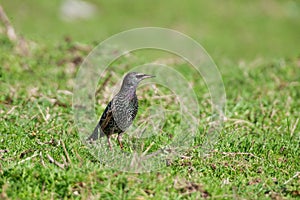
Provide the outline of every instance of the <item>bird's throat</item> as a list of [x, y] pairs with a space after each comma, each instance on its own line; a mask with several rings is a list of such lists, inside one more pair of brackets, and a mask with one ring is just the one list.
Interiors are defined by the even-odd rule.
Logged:
[[136, 90], [132, 90], [134, 91], [128, 91], [126, 95], [126, 98], [129, 100], [135, 99], [136, 97]]

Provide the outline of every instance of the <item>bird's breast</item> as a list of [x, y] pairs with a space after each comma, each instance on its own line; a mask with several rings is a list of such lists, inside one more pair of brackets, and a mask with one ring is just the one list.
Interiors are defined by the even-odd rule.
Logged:
[[128, 95], [122, 95], [116, 96], [116, 97], [113, 102], [113, 117], [117, 124], [119, 128], [120, 128], [125, 131], [132, 123], [137, 113], [138, 109], [138, 100], [136, 95], [130, 95], [126, 94]]

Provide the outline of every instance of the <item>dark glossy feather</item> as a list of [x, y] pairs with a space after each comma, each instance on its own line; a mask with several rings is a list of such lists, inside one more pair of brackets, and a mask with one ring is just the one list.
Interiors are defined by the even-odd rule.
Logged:
[[103, 113], [98, 123], [90, 137], [87, 139], [91, 141], [96, 140], [100, 137], [107, 136], [108, 140], [109, 147], [111, 148], [110, 141], [110, 136], [115, 133], [119, 134], [118, 135], [118, 140], [121, 148], [123, 147], [121, 142], [122, 138], [122, 133], [126, 131], [127, 128], [131, 125], [137, 114], [138, 110], [138, 100], [136, 94], [136, 89], [139, 82], [143, 79], [153, 77], [153, 76], [133, 72], [126, 75], [123, 81], [122, 87], [118, 93], [109, 103]]

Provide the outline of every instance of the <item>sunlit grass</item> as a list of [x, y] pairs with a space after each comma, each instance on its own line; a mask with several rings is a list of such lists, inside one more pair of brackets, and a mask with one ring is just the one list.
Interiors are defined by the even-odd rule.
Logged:
[[[199, 3], [193, 1], [189, 4], [180, 4], [176, 0], [173, 5], [181, 10], [176, 16], [164, 11], [171, 10], [169, 3], [153, 2], [146, 9], [143, 1], [132, 6], [127, 3], [105, 2], [99, 3], [100, 12], [96, 19], [86, 22], [82, 21], [67, 25], [58, 18], [52, 18], [60, 2], [42, 2], [31, 8], [42, 8], [44, 16], [38, 20], [37, 13], [27, 11], [33, 4], [30, 0], [27, 5], [12, 0], [1, 3], [12, 17], [12, 21], [19, 32], [34, 43], [29, 55], [23, 56], [15, 52], [13, 44], [1, 33], [0, 38], [0, 199], [77, 199], [177, 199], [181, 198], [196, 199], [208, 197], [214, 199], [262, 199], [299, 198], [300, 121], [299, 117], [300, 97], [299, 48], [298, 50], [299, 16], [295, 10], [299, 10], [299, 4], [293, 1], [279, 2], [275, 1], [247, 3], [231, 1], [227, 4]], [[96, 113], [99, 117], [111, 97], [116, 84], [130, 67], [157, 60], [166, 62], [184, 75], [195, 90], [200, 109], [198, 130], [192, 146], [183, 154], [172, 160], [163, 160], [160, 170], [146, 173], [129, 173], [118, 170], [118, 166], [110, 168], [93, 156], [87, 146], [80, 140], [73, 116], [72, 101], [74, 79], [83, 59], [96, 44], [92, 40], [99, 41], [114, 33], [133, 27], [146, 26], [165, 26], [183, 31], [193, 36], [204, 45], [217, 63], [223, 78], [227, 96], [226, 115], [222, 130], [213, 147], [204, 152], [203, 142], [211, 136], [207, 134], [211, 112], [210, 97], [204, 81], [198, 78], [190, 65], [166, 53], [145, 51], [133, 53], [130, 57], [122, 58], [113, 63], [110, 69], [111, 76], [102, 89], [104, 78], [99, 81], [99, 89], [96, 95]], [[140, 152], [153, 152], [171, 140], [181, 117], [175, 112], [178, 108], [178, 104], [168, 89], [158, 85], [146, 85], [139, 88], [137, 92], [140, 100], [140, 110], [132, 128], [145, 126], [144, 121], [150, 121], [147, 109], [152, 106], [162, 106], [171, 112], [164, 113], [164, 123], [151, 127], [153, 131], [159, 130], [159, 136], [153, 135], [141, 141], [131, 135], [124, 135], [125, 152], [132, 152], [135, 144]], [[17, 14], [22, 7], [26, 15], [18, 18]], [[71, 36], [71, 41], [65, 40], [63, 35]], [[157, 116], [152, 122], [162, 123]], [[114, 147], [118, 148], [117, 141], [113, 138]], [[45, 22], [50, 26], [42, 30]], [[50, 29], [54, 31], [48, 35]], [[85, 30], [84, 34], [78, 30]]]

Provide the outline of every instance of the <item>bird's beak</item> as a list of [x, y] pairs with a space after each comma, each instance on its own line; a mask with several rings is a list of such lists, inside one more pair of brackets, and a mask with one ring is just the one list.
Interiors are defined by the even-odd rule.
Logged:
[[156, 77], [154, 75], [150, 75], [144, 74], [140, 73], [142, 74], [137, 74], [137, 77], [142, 80], [147, 78], [151, 78]]

